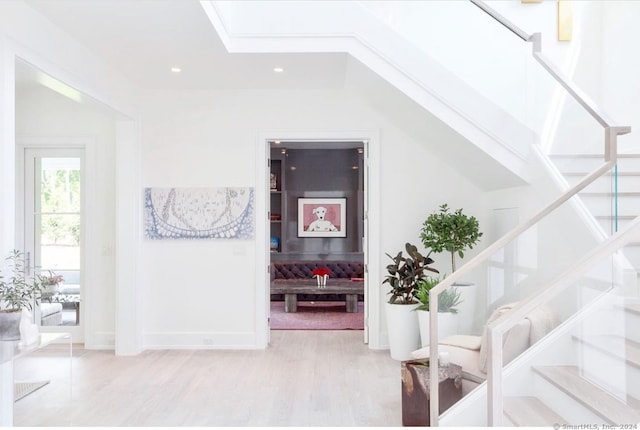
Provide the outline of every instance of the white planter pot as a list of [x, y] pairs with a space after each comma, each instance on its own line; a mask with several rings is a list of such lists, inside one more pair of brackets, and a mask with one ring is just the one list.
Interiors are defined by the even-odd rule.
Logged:
[[0, 341], [11, 341], [20, 340], [20, 322], [22, 314], [21, 309], [16, 311], [6, 312], [0, 312]]
[[440, 312], [438, 315], [438, 332], [439, 338], [442, 338], [454, 335], [459, 333], [458, 328], [459, 322], [461, 319], [459, 314], [453, 314], [449, 312]]
[[475, 283], [461, 283], [459, 284], [454, 284], [460, 293], [462, 301], [457, 307], [459, 311], [457, 321], [458, 319], [457, 334], [462, 334], [469, 335], [473, 334], [473, 327], [475, 319], [477, 288]]
[[425, 347], [429, 344], [429, 340], [430, 334], [429, 332], [430, 328], [429, 311], [424, 311], [416, 311], [418, 315], [419, 326], [421, 345], [421, 347]]
[[[440, 339], [457, 334], [458, 316], [450, 313], [438, 313], [438, 338]], [[420, 333], [421, 345], [423, 347], [429, 345], [429, 339], [430, 335], [429, 330], [430, 326], [429, 311], [417, 311], [418, 315]]]
[[58, 284], [54, 284], [54, 285], [46, 285], [42, 292], [46, 295], [53, 295], [57, 293], [58, 293], [60, 288]]
[[419, 304], [404, 305], [398, 304], [391, 304], [387, 302], [385, 304], [386, 308], [387, 324], [390, 352], [391, 358], [401, 361], [410, 359], [410, 353], [420, 348], [420, 336], [418, 322], [418, 313], [413, 310], [419, 306]]

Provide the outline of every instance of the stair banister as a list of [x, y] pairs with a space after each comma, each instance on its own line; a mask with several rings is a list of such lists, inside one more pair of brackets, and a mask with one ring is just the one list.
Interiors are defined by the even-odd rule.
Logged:
[[488, 334], [487, 338], [489, 350], [487, 368], [488, 417], [489, 426], [502, 426], [503, 411], [502, 378], [503, 361], [502, 340], [505, 333], [529, 314], [569, 287], [573, 282], [608, 256], [628, 243], [640, 240], [640, 216], [638, 216], [626, 227], [608, 238], [585, 256], [576, 264], [554, 278], [544, 287], [520, 302], [509, 311], [487, 326]]
[[[616, 163], [615, 159], [606, 162], [531, 218], [517, 226], [478, 254], [450, 275], [445, 278], [429, 292], [429, 318], [430, 324], [429, 328], [430, 336], [429, 349], [430, 363], [438, 363], [438, 310], [437, 306], [439, 294], [477, 267], [525, 231], [533, 226], [597, 179], [614, 167]], [[430, 426], [437, 426], [439, 417], [439, 407], [438, 384], [430, 384]], [[430, 366], [430, 381], [438, 381], [438, 366]]]
[[530, 41], [533, 36], [527, 33], [511, 22], [499, 13], [494, 9], [487, 5], [483, 1], [477, 0], [470, 0], [471, 2], [493, 18], [502, 25], [526, 42]]
[[[524, 41], [527, 42], [532, 42], [532, 52], [533, 56], [557, 82], [565, 88], [573, 97], [577, 102], [587, 110], [594, 119], [604, 127], [613, 127], [613, 123], [582, 90], [565, 77], [564, 73], [545, 57], [541, 52], [541, 33], [528, 34], [519, 28], [495, 10], [480, 0], [469, 0], [475, 5], [485, 12]], [[619, 127], [620, 131], [618, 135], [630, 133], [630, 127]]]
[[[533, 44], [532, 55], [555, 80], [566, 89], [569, 93], [595, 120], [605, 128], [605, 163], [531, 218], [518, 226], [476, 256], [442, 281], [430, 291], [429, 296], [430, 341], [429, 346], [430, 363], [438, 363], [438, 317], [437, 306], [439, 294], [480, 264], [523, 232], [537, 223], [565, 202], [605, 173], [615, 167], [617, 160], [617, 136], [630, 133], [631, 128], [627, 126], [613, 126], [611, 121], [598, 109], [594, 103], [585, 96], [579, 88], [566, 79], [561, 71], [547, 60], [541, 53], [541, 33], [535, 33], [530, 35], [519, 28], [493, 9], [480, 0], [469, 0], [474, 4], [523, 40]], [[439, 419], [439, 384], [433, 383], [430, 387], [430, 426], [437, 426]], [[498, 401], [501, 405], [502, 400], [501, 393], [495, 391], [499, 384], [493, 384], [488, 375], [488, 385], [492, 385], [488, 390], [489, 425], [494, 425], [492, 411], [496, 396], [500, 396]], [[438, 381], [438, 366], [431, 365], [430, 370], [430, 381]], [[490, 375], [501, 379], [501, 366], [498, 377], [495, 371]], [[554, 288], [556, 284], [548, 283], [546, 288]], [[492, 340], [494, 345], [502, 342], [496, 342], [497, 338]], [[500, 356], [500, 366], [503, 357]]]

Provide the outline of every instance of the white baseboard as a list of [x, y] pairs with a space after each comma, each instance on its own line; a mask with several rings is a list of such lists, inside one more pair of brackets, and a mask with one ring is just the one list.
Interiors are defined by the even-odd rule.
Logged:
[[143, 349], [246, 349], [265, 349], [258, 346], [256, 332], [219, 333], [215, 332], [210, 333], [198, 332], [155, 332], [153, 333], [143, 333], [142, 338]]

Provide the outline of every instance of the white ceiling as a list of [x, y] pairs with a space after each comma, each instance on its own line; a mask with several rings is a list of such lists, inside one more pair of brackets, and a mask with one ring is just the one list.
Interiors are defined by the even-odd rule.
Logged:
[[[471, 174], [471, 179], [489, 190], [520, 180], [505, 169], [483, 152], [474, 147], [469, 151], [465, 140], [388, 83], [344, 53], [326, 54], [228, 54], [198, 0], [23, 0], [30, 6], [97, 55], [141, 89], [186, 90], [253, 89], [348, 89], [356, 92], [374, 108], [425, 144], [443, 160], [449, 160], [460, 170]], [[26, 63], [17, 65], [16, 74], [19, 89], [34, 85], [43, 76]], [[287, 148], [300, 147], [326, 146], [326, 142], [286, 142]], [[353, 142], [341, 142], [334, 145], [349, 147], [360, 145]], [[182, 74], [173, 74], [169, 69], [174, 66], [182, 67]], [[285, 72], [280, 74], [272, 72], [276, 66], [285, 68]], [[39, 91], [50, 91], [38, 84]]]
[[[289, 89], [322, 89], [343, 87], [347, 58], [345, 54], [228, 54], [198, 0], [26, 0], [26, 3], [102, 58], [140, 88], [149, 89], [240, 89], [244, 88]], [[180, 66], [183, 71], [178, 74], [169, 71], [172, 66]], [[285, 73], [273, 73], [276, 66], [285, 68]]]

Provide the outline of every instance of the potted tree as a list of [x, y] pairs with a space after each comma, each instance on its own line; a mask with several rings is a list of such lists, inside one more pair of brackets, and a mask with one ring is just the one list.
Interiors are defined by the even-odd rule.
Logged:
[[382, 284], [388, 284], [391, 288], [389, 292], [390, 297], [386, 304], [387, 325], [391, 357], [397, 360], [405, 360], [409, 358], [411, 352], [417, 349], [420, 345], [420, 339], [417, 315], [413, 310], [420, 304], [415, 297], [415, 292], [419, 281], [425, 277], [425, 271], [439, 272], [435, 269], [428, 266], [434, 262], [431, 258], [423, 256], [414, 244], [406, 243], [405, 248], [408, 255], [406, 258], [401, 250], [395, 257], [385, 254], [394, 262], [386, 267], [388, 273]]
[[19, 327], [23, 309], [31, 311], [34, 303], [37, 303], [40, 299], [42, 291], [45, 286], [45, 281], [39, 276], [32, 276], [28, 274], [25, 265], [24, 256], [22, 252], [14, 249], [5, 260], [4, 267], [0, 268], [0, 341], [16, 340], [20, 340], [20, 332]]
[[[424, 222], [422, 226], [420, 237], [425, 248], [430, 249], [429, 255], [433, 252], [438, 253], [449, 252], [451, 257], [451, 266], [452, 274], [456, 269], [456, 256], [462, 259], [466, 250], [471, 249], [477, 244], [483, 234], [480, 230], [478, 220], [473, 216], [467, 216], [460, 208], [451, 213], [447, 204], [442, 204], [437, 212], [430, 214]], [[472, 283], [456, 283], [455, 286], [464, 287], [460, 291], [465, 303], [463, 313], [467, 315], [459, 328], [460, 332], [465, 333], [470, 332], [473, 320], [472, 314], [475, 304], [475, 291]]]
[[[457, 327], [454, 315], [458, 313], [457, 306], [462, 303], [461, 294], [457, 287], [453, 286], [439, 294], [438, 302], [438, 337], [441, 338], [455, 334]], [[416, 309], [418, 315], [421, 344], [423, 347], [429, 344], [429, 330], [430, 326], [429, 319], [429, 291], [442, 281], [441, 276], [435, 277], [428, 276], [418, 282], [418, 286], [415, 297], [419, 300], [420, 304]]]

